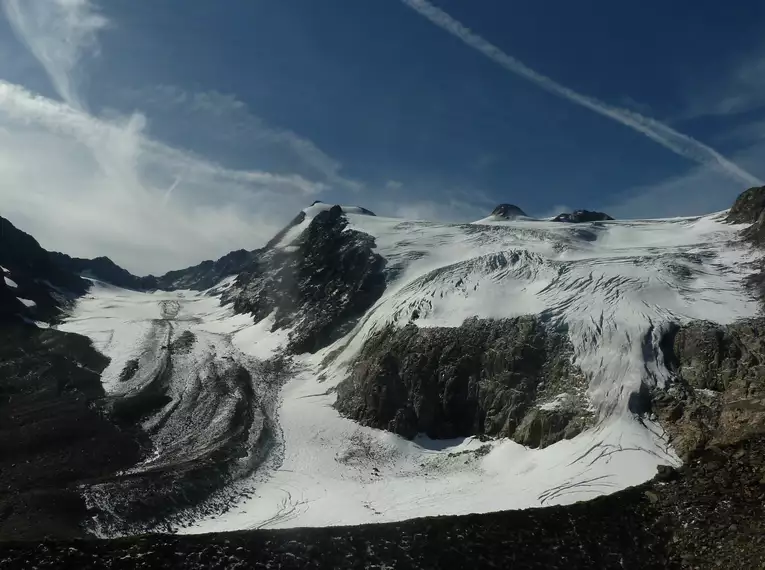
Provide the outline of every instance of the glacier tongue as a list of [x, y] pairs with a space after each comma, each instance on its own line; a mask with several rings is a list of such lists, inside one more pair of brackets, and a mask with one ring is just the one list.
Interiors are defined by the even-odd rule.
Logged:
[[[667, 375], [658, 345], [668, 323], [702, 319], [725, 323], [754, 314], [758, 307], [742, 287], [749, 251], [734, 241], [740, 227], [724, 224], [718, 216], [572, 225], [525, 219], [499, 223], [455, 225], [387, 219], [345, 211], [351, 228], [375, 237], [376, 251], [387, 260], [388, 287], [350, 333], [313, 355], [298, 356], [301, 371], [282, 387], [277, 412], [280, 461], [266, 463], [268, 468], [231, 482], [232, 492], [253, 490], [251, 497], [239, 499], [225, 514], [198, 517], [180, 532], [202, 532], [260, 527], [322, 526], [399, 520], [419, 516], [481, 512], [575, 502], [637, 484], [653, 477], [657, 465], [679, 463], [661, 428], [647, 416], [638, 414], [640, 389], [663, 385]], [[535, 314], [566, 326], [574, 351], [574, 362], [589, 378], [588, 403], [598, 419], [596, 426], [571, 439], [534, 451], [509, 440], [481, 442], [477, 437], [438, 442], [421, 436], [409, 442], [393, 434], [361, 426], [336, 413], [332, 389], [348, 375], [348, 368], [371, 335], [389, 325], [405, 326], [416, 312], [419, 327], [460, 326], [467, 317], [504, 318]], [[87, 302], [82, 302], [66, 328], [91, 336], [113, 362], [104, 381], [116, 388], [117, 375], [138, 337], [156, 316], [146, 311], [151, 294], [133, 294], [113, 302], [99, 301], [100, 321], [91, 321]], [[287, 332], [252, 323], [179, 292], [164, 295], [162, 300], [177, 300], [193, 325], [233, 336], [229, 357], [264, 359], [279, 353]], [[290, 248], [301, 224], [289, 232], [275, 247]], [[96, 290], [94, 303], [106, 293]]]

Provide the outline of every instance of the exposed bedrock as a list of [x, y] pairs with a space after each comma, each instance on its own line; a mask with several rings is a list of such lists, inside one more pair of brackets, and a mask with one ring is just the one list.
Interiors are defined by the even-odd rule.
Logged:
[[727, 221], [733, 223], [750, 224], [752, 225], [743, 232], [744, 237], [756, 243], [761, 244], [765, 244], [765, 186], [750, 188], [740, 194], [729, 211], [727, 217]]
[[751, 436], [765, 433], [765, 318], [752, 318], [725, 326], [699, 320], [683, 326], [674, 327], [663, 339], [662, 348], [665, 362], [672, 375], [672, 381], [666, 390], [657, 390], [654, 394], [654, 408], [661, 421], [671, 436], [673, 445], [681, 456], [686, 456], [705, 446], [734, 444]]
[[578, 434], [591, 420], [584, 401], [585, 377], [571, 362], [572, 348], [565, 330], [556, 330], [532, 315], [517, 318], [493, 320], [467, 319], [461, 327], [421, 328], [411, 323], [400, 329], [390, 326], [373, 335], [366, 343], [353, 366], [350, 376], [338, 385], [336, 407], [344, 415], [369, 426], [388, 430], [409, 438], [423, 432], [434, 439], [476, 435], [511, 437], [520, 443], [533, 447], [542, 447]]
[[238, 277], [236, 286], [224, 299], [232, 301], [236, 312], [250, 312], [257, 322], [275, 313], [273, 328], [294, 327], [289, 339], [288, 350], [293, 353], [314, 352], [348, 333], [359, 317], [379, 299], [385, 288], [385, 258], [374, 252], [375, 242], [371, 236], [348, 228], [348, 222], [339, 205], [318, 214], [291, 248], [270, 250]]

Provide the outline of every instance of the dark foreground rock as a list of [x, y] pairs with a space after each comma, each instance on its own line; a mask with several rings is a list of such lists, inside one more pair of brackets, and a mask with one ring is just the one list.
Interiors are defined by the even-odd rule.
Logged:
[[294, 353], [313, 352], [346, 334], [361, 315], [379, 299], [385, 288], [385, 258], [374, 252], [375, 242], [371, 236], [348, 228], [348, 223], [339, 205], [318, 213], [291, 249], [271, 249], [257, 258], [238, 276], [236, 284], [223, 298], [232, 303], [236, 311], [251, 313], [257, 322], [275, 313], [273, 330], [298, 324], [290, 335], [289, 350]]
[[[580, 394], [586, 386], [584, 375], [570, 363], [572, 349], [565, 332], [552, 329], [533, 315], [511, 319], [489, 320], [469, 319], [460, 327], [421, 328], [412, 323], [403, 328], [387, 327], [369, 339], [357, 359], [350, 376], [338, 386], [337, 410], [364, 425], [389, 430], [409, 438], [423, 432], [433, 439], [475, 435], [511, 437], [520, 443], [533, 447], [545, 446], [561, 439], [573, 437], [586, 426], [589, 416]], [[541, 409], [539, 405], [557, 399], [561, 404], [550, 410]]]
[[85, 532], [82, 525], [88, 514], [79, 490], [79, 484], [97, 480], [136, 463], [140, 456], [140, 447], [135, 433], [119, 428], [104, 416], [100, 404], [103, 394], [99, 375], [109, 361], [95, 351], [87, 338], [50, 329], [41, 330], [27, 325], [5, 325], [0, 328], [0, 538], [40, 538], [46, 535], [61, 537], [83, 536]]
[[556, 222], [577, 223], [604, 221], [613, 220], [613, 218], [607, 214], [603, 212], [584, 210], [576, 210], [571, 213], [562, 213], [555, 217], [552, 221]]
[[187, 536], [154, 535], [111, 540], [8, 542], [0, 545], [0, 568], [148, 569], [153, 568], [221, 569], [252, 568], [504, 568], [616, 568], [620, 569], [673, 568], [764, 568], [765, 554], [765, 440], [758, 437], [733, 446], [700, 450], [680, 473], [664, 468], [651, 483], [575, 505], [454, 517], [433, 517], [388, 524], [329, 528], [256, 531]]

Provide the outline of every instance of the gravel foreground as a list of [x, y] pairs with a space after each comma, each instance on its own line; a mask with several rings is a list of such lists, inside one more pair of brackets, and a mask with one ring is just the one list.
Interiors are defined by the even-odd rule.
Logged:
[[110, 540], [88, 540], [7, 542], [0, 545], [0, 569], [71, 568], [85, 569], [211, 568], [367, 568], [372, 569], [429, 568], [765, 568], [765, 437], [756, 437], [726, 448], [709, 447], [697, 453], [681, 471], [661, 469], [653, 481], [609, 496], [568, 506], [455, 517], [434, 517], [387, 524], [313, 529], [259, 530], [190, 536], [150, 535]]

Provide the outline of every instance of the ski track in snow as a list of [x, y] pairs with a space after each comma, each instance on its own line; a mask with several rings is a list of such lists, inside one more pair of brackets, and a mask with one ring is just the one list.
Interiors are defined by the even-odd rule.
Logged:
[[[660, 427], [648, 418], [637, 418], [629, 409], [630, 398], [644, 385], [663, 386], [667, 376], [657, 344], [668, 323], [702, 319], [725, 323], [757, 313], [757, 303], [742, 289], [750, 250], [734, 241], [740, 227], [721, 223], [721, 215], [676, 219], [572, 224], [525, 220], [455, 225], [395, 220], [346, 212], [352, 228], [375, 236], [378, 252], [386, 258], [389, 283], [384, 295], [349, 334], [316, 354], [299, 357], [301, 371], [281, 388], [277, 412], [282, 456], [232, 484], [234, 488], [254, 489], [252, 496], [238, 500], [225, 514], [200, 518], [179, 532], [194, 533], [240, 529], [338, 525], [401, 520], [420, 516], [482, 512], [572, 503], [650, 480], [659, 464], [679, 463]], [[405, 326], [416, 308], [419, 326], [459, 326], [466, 317], [501, 318], [533, 313], [568, 327], [576, 363], [590, 379], [587, 397], [599, 420], [596, 426], [573, 438], [535, 451], [507, 439], [483, 443], [474, 438], [437, 442], [421, 437], [410, 442], [390, 433], [361, 426], [336, 414], [331, 389], [347, 375], [347, 367], [370, 334], [389, 323]], [[117, 378], [128, 359], [137, 357], [157, 316], [157, 302], [175, 302], [205, 347], [215, 347], [212, 358], [266, 359], [280, 352], [289, 331], [270, 332], [272, 318], [253, 324], [248, 316], [234, 315], [213, 296], [187, 292], [145, 294], [97, 286], [61, 328], [87, 335], [113, 360], [102, 377], [108, 392], [123, 390]], [[316, 208], [278, 244], [287, 248], [321, 208]], [[201, 356], [191, 356], [189, 367], [198, 367]]]

